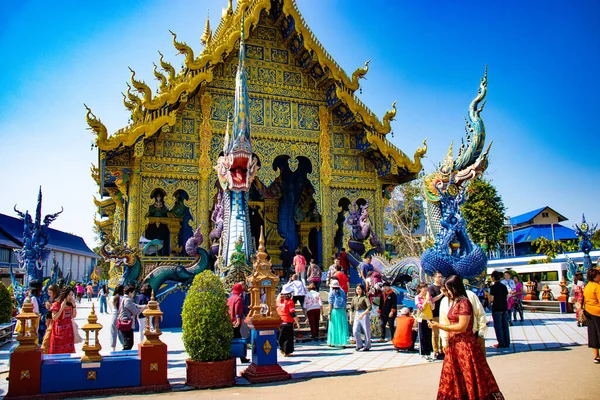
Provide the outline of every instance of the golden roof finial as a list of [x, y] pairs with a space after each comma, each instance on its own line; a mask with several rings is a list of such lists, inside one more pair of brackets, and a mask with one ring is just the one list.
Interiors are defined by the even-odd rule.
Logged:
[[264, 256], [265, 259], [267, 255], [265, 252], [265, 248], [264, 244], [265, 240], [264, 239], [264, 235], [263, 226], [261, 226], [260, 233], [259, 245], [258, 249], [258, 253], [259, 257], [262, 253]]
[[210, 22], [209, 11], [211, 10], [208, 10], [205, 28], [203, 34], [201, 38], [201, 42], [204, 46], [208, 45], [212, 38], [212, 31], [210, 27]]

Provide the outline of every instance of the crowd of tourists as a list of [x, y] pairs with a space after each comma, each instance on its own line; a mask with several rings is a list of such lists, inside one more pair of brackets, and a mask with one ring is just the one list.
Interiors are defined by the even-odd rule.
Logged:
[[[66, 354], [75, 352], [75, 345], [83, 342], [79, 327], [75, 321], [77, 314], [77, 305], [81, 304], [84, 294], [88, 302], [94, 302], [94, 287], [91, 282], [86, 285], [77, 282], [74, 286], [68, 285], [59, 286], [55, 284], [49, 285], [47, 289], [48, 298], [44, 305], [46, 311], [45, 318], [46, 326], [45, 330], [39, 329], [39, 338], [41, 342], [41, 347], [44, 354]], [[112, 314], [110, 329], [112, 342], [111, 347], [113, 351], [117, 350], [117, 339], [122, 346], [122, 350], [129, 350], [133, 348], [134, 342], [134, 330], [137, 326], [139, 330], [138, 343], [143, 342], [146, 322], [143, 312], [147, 307], [151, 294], [151, 287], [143, 284], [135, 301], [136, 287], [132, 285], [127, 286], [119, 285], [115, 287], [110, 300], [110, 291], [106, 283], [97, 287], [97, 297], [99, 304], [99, 313]], [[33, 307], [33, 312], [40, 316], [44, 308], [40, 307], [42, 295], [42, 284], [35, 280], [30, 283], [26, 294]], [[21, 329], [18, 325], [17, 332]]]

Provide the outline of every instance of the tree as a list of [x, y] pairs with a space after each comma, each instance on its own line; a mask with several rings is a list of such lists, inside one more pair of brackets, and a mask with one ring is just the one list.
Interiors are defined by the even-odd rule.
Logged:
[[495, 250], [505, 241], [508, 231], [504, 222], [506, 209], [500, 196], [491, 181], [482, 177], [472, 181], [467, 189], [467, 198], [461, 208], [462, 214], [466, 222], [467, 231], [473, 242], [480, 244], [485, 250]]
[[416, 179], [416, 180], [398, 187], [394, 191], [384, 216], [386, 223], [391, 225], [394, 230], [389, 241], [396, 249], [397, 253], [402, 257], [411, 256], [420, 256], [424, 249], [424, 246], [416, 232], [420, 226], [423, 220], [423, 202], [421, 194], [422, 176]]
[[[531, 242], [531, 246], [533, 251], [537, 254], [542, 254], [546, 255], [545, 262], [550, 262], [560, 253], [572, 251], [576, 251], [580, 248], [576, 240], [570, 240], [563, 242], [559, 241], [551, 240], [545, 237], [539, 237]], [[535, 262], [529, 262], [533, 264], [537, 262]]]
[[592, 243], [592, 248], [595, 249], [599, 249], [600, 247], [600, 229], [599, 229], [593, 234], [591, 239]]

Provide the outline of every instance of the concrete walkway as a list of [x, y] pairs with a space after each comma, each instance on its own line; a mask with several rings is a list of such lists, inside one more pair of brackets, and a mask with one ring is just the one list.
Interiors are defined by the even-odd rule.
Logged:
[[[328, 347], [324, 342], [316, 343], [297, 344], [294, 356], [289, 358], [279, 357], [280, 365], [296, 379], [300, 379], [338, 375], [353, 374], [430, 363], [415, 353], [397, 353], [389, 342], [383, 343], [374, 343], [371, 352], [355, 352], [353, 347], [342, 349]], [[587, 328], [577, 328], [574, 314], [564, 314], [526, 313], [524, 323], [517, 322], [511, 329], [512, 347], [508, 349], [496, 349], [492, 347], [496, 342], [493, 328], [490, 324], [486, 341], [488, 356], [493, 359], [500, 355], [534, 350], [555, 349], [571, 346], [587, 345]], [[161, 338], [169, 346], [169, 379], [175, 390], [186, 390], [185, 381], [185, 362], [186, 356], [181, 338], [181, 329], [166, 329]], [[7, 382], [4, 378], [8, 369], [9, 352], [14, 344], [0, 347], [0, 396], [6, 395]], [[107, 314], [99, 314], [99, 321], [104, 327], [99, 334], [103, 349], [100, 354], [110, 354], [110, 328], [111, 316]], [[84, 299], [78, 308], [77, 324], [81, 327], [87, 322], [87, 317], [91, 310], [91, 304]], [[81, 357], [81, 343], [76, 346], [77, 353], [73, 357]], [[248, 385], [247, 381], [240, 377], [237, 385]], [[238, 362], [238, 375], [246, 366]], [[134, 343], [138, 343], [137, 332]], [[97, 311], [98, 303], [94, 302]]]
[[[318, 399], [352, 400], [383, 399], [436, 399], [442, 363], [429, 363], [403, 368], [396, 368], [368, 373], [358, 373], [351, 375], [326, 377], [315, 379], [299, 379], [277, 384], [242, 386], [213, 390], [205, 390], [190, 392], [178, 392], [140, 396], [119, 396], [114, 399], [136, 400], [148, 397], [167, 400], [195, 398], [202, 398], [214, 400], [229, 399], [297, 400]], [[537, 400], [589, 400], [598, 399], [597, 381], [600, 376], [600, 365], [592, 364], [592, 353], [586, 346], [557, 348], [531, 352], [525, 356], [519, 353], [487, 358], [500, 389], [506, 399]]]

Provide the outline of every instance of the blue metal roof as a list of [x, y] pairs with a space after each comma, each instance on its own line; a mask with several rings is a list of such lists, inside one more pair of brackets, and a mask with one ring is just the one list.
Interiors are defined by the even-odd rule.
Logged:
[[[79, 236], [60, 231], [55, 229], [48, 228], [49, 241], [48, 248], [91, 257], [99, 258], [86, 244], [84, 240]], [[16, 218], [0, 213], [0, 230], [7, 239], [11, 239], [17, 247], [21, 247], [24, 227], [23, 221], [19, 218]]]
[[550, 209], [559, 216], [559, 222], [567, 220], [566, 218], [548, 206], [544, 206], [544, 207], [510, 218], [511, 225], [517, 225], [521, 224], [526, 223], [532, 220], [543, 211], [546, 209]]
[[578, 239], [576, 232], [572, 229], [559, 224], [555, 224], [553, 225], [534, 225], [508, 233], [507, 238], [507, 243], [512, 243], [514, 234], [514, 244], [529, 243], [540, 237], [545, 237], [550, 240], [563, 240]]

